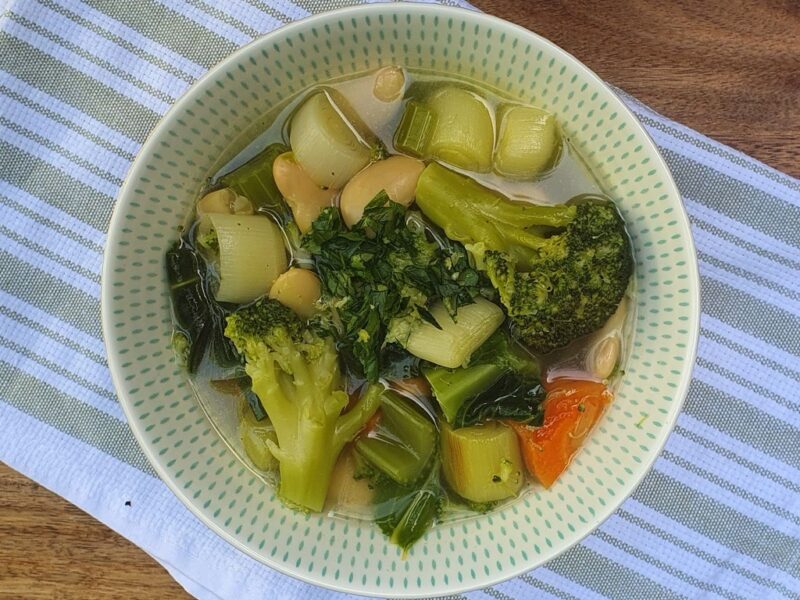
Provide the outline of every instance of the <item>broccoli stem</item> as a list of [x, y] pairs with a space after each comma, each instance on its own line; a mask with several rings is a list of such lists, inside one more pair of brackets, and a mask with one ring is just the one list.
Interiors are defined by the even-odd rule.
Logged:
[[293, 445], [289, 449], [282, 445], [286, 452], [281, 452], [279, 459], [280, 481], [279, 492], [283, 501], [302, 510], [321, 511], [324, 505], [334, 466], [344, 444], [339, 445], [334, 440], [336, 434], [333, 427], [310, 420], [304, 420], [299, 423]]
[[[524, 228], [533, 226], [564, 227], [574, 220], [576, 213], [575, 207], [564, 205], [544, 206], [522, 201], [510, 200], [500, 193], [485, 187], [468, 177], [450, 170], [436, 163], [431, 163], [424, 170], [418, 181], [416, 193], [418, 204], [426, 216], [439, 223], [434, 214], [445, 217], [442, 222], [454, 221], [455, 227], [468, 229], [475, 225], [473, 211], [477, 212], [488, 221]], [[449, 234], [445, 226], [445, 232]]]
[[537, 250], [547, 243], [547, 237], [541, 234], [541, 229], [564, 227], [575, 219], [576, 207], [567, 205], [545, 206], [510, 200], [498, 192], [485, 187], [468, 177], [449, 170], [435, 163], [430, 163], [422, 173], [418, 181], [416, 191], [416, 201], [425, 216], [444, 229], [446, 236], [465, 244], [483, 243], [489, 249], [506, 251], [524, 265], [531, 261]]
[[352, 440], [367, 420], [373, 415], [380, 405], [384, 389], [381, 384], [370, 385], [356, 405], [343, 415], [331, 415], [321, 418], [300, 418], [295, 421], [295, 427], [289, 428], [276, 424], [279, 445], [268, 442], [270, 450], [279, 462], [280, 479], [279, 494], [283, 501], [302, 510], [318, 512], [323, 509], [334, 467], [345, 444]]

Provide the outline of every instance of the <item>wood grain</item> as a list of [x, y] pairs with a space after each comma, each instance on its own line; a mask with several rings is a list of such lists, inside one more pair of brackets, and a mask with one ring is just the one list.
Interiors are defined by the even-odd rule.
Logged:
[[0, 600], [43, 599], [79, 599], [103, 600], [127, 597], [139, 600], [158, 600], [190, 598], [176, 582], [147, 554], [63, 499], [0, 463]]
[[[562, 46], [610, 82], [636, 96], [656, 110], [791, 175], [800, 176], [800, 6], [795, 0], [717, 0], [668, 2], [577, 0], [522, 2], [515, 0], [474, 0], [477, 7], [531, 29]], [[189, 597], [149, 556], [65, 501], [0, 464], [0, 600], [27, 598], [131, 598], [146, 600]]]
[[478, 8], [524, 26], [566, 49], [607, 81], [625, 90], [658, 112], [752, 156], [788, 174], [800, 178], [800, 3], [794, 0], [674, 0], [667, 2], [656, 0], [569, 0], [538, 2], [510, 0], [472, 0]]

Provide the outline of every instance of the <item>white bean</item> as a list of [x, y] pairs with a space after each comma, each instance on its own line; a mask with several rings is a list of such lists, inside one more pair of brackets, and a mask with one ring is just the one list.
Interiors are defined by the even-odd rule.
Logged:
[[303, 318], [309, 318], [317, 312], [317, 303], [321, 295], [321, 284], [319, 278], [311, 271], [299, 268], [290, 268], [276, 279], [269, 292], [269, 297], [278, 301], [292, 310]]
[[375, 75], [373, 90], [373, 95], [379, 100], [383, 102], [391, 102], [397, 99], [402, 94], [405, 84], [405, 75], [402, 68], [397, 66], [389, 66], [378, 70]]
[[273, 177], [278, 189], [289, 205], [296, 223], [302, 233], [309, 231], [313, 222], [324, 208], [332, 205], [336, 194], [335, 190], [321, 188], [314, 183], [295, 159], [293, 153], [288, 152], [278, 156], [273, 163]]
[[621, 348], [621, 344], [619, 335], [615, 334], [601, 340], [592, 348], [587, 356], [587, 365], [594, 376], [603, 379], [608, 378], [612, 373], [618, 362]]
[[373, 163], [353, 177], [343, 189], [340, 201], [340, 209], [345, 223], [350, 227], [360, 220], [363, 214], [364, 207], [382, 190], [386, 191], [390, 199], [405, 206], [409, 206], [414, 201], [417, 181], [425, 165], [421, 161], [405, 156], [394, 156], [387, 159]]
[[599, 379], [606, 379], [612, 374], [620, 358], [622, 347], [622, 335], [628, 308], [628, 298], [624, 296], [615, 312], [608, 320], [601, 329], [592, 336], [589, 349], [585, 359], [585, 369]]

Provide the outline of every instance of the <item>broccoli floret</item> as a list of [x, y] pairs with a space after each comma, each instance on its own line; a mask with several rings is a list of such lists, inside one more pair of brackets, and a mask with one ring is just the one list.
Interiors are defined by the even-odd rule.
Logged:
[[252, 390], [256, 393], [276, 431], [277, 443], [267, 441], [270, 451], [279, 462], [280, 477], [279, 494], [283, 501], [294, 507], [318, 512], [323, 508], [333, 468], [344, 445], [351, 441], [380, 405], [383, 385], [371, 385], [348, 411], [343, 413], [348, 401], [333, 340], [304, 325], [292, 311], [275, 300], [262, 299], [228, 316], [225, 334], [245, 357], [245, 370], [252, 380]]
[[490, 278], [508, 312], [514, 334], [536, 353], [547, 353], [597, 329], [612, 315], [625, 293], [633, 268], [631, 247], [623, 219], [612, 201], [602, 196], [580, 196], [563, 205], [543, 206], [510, 200], [464, 176], [448, 170], [434, 163], [426, 168], [418, 182], [416, 201], [426, 216], [443, 228], [448, 236], [466, 244], [477, 264]]

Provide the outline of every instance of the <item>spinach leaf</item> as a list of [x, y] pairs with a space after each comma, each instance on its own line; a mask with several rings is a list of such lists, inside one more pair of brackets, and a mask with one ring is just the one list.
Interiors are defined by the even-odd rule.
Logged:
[[521, 377], [513, 373], [508, 373], [487, 389], [464, 403], [459, 410], [453, 424], [455, 428], [470, 426], [489, 419], [508, 419], [538, 426], [542, 425], [544, 414], [542, 404], [545, 397], [544, 391], [538, 380], [534, 378]]

